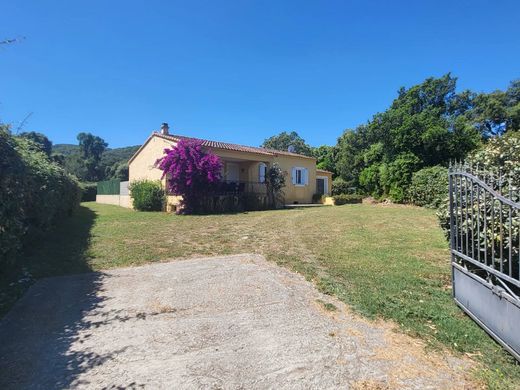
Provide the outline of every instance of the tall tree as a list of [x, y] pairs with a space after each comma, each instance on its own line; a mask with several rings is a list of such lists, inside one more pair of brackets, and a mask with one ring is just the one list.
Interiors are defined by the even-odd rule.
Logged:
[[273, 149], [283, 151], [288, 151], [290, 146], [295, 153], [308, 156], [312, 156], [312, 150], [310, 146], [306, 144], [304, 139], [299, 136], [297, 132], [293, 131], [289, 133], [285, 131], [275, 136], [265, 139], [261, 146], [265, 148]]
[[470, 117], [477, 129], [482, 133], [485, 138], [503, 134], [509, 131], [520, 129], [520, 80], [513, 80], [506, 91], [497, 90], [490, 93], [479, 93], [474, 99], [474, 107]]
[[413, 172], [423, 167], [447, 163], [450, 159], [461, 158], [479, 145], [481, 138], [479, 131], [471, 124], [471, 115], [474, 105], [474, 94], [467, 92], [456, 94], [456, 78], [448, 74], [439, 78], [429, 78], [422, 83], [408, 89], [400, 88], [397, 97], [386, 111], [377, 114], [365, 125], [360, 126], [354, 131], [347, 131], [338, 139], [337, 166], [338, 174], [352, 186], [360, 188], [377, 196], [389, 196], [398, 201], [402, 201]]
[[336, 175], [336, 147], [327, 145], [323, 145], [318, 147], [312, 148], [312, 156], [316, 158], [317, 168], [327, 170]]
[[28, 139], [32, 141], [38, 146], [40, 150], [50, 157], [52, 152], [52, 143], [44, 134], [32, 131], [30, 132], [23, 132], [19, 134], [19, 136]]
[[81, 179], [88, 181], [96, 181], [103, 177], [102, 167], [100, 165], [101, 158], [108, 145], [103, 139], [90, 133], [82, 133], [84, 132], [78, 134], [77, 138], [79, 142], [79, 149], [80, 153], [79, 155], [80, 161], [76, 161], [79, 165], [83, 165], [84, 169], [80, 176]]

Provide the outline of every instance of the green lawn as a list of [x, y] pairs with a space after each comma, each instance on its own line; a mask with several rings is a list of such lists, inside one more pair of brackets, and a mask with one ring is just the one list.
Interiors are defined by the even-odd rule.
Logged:
[[[451, 297], [449, 258], [447, 243], [432, 211], [415, 207], [371, 205], [358, 205], [206, 216], [178, 216], [161, 213], [140, 213], [114, 206], [85, 203], [79, 212], [50, 234], [35, 240], [30, 252], [20, 261], [33, 278], [139, 264], [176, 258], [250, 252], [261, 253], [271, 260], [301, 273], [314, 282], [324, 292], [335, 295], [368, 317], [380, 317], [398, 322], [404, 332], [423, 339], [433, 348], [444, 348], [470, 356], [482, 365], [474, 374], [491, 388], [514, 388], [520, 381], [520, 369], [509, 355], [456, 307]], [[11, 283], [14, 271], [1, 279], [0, 311], [5, 311], [30, 283]]]

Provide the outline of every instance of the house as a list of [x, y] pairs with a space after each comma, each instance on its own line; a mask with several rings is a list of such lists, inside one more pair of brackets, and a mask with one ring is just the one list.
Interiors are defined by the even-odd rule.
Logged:
[[[255, 192], [265, 190], [265, 175], [269, 166], [277, 162], [286, 175], [286, 184], [284, 188], [285, 202], [289, 204], [298, 203], [311, 203], [313, 194], [317, 193], [329, 195], [331, 191], [332, 179], [332, 172], [316, 169], [316, 159], [288, 151], [280, 151], [258, 147], [254, 147], [207, 140], [201, 140], [202, 145], [221, 158], [223, 165], [222, 177], [224, 182], [242, 192]], [[169, 134], [168, 124], [164, 123], [159, 132], [154, 131], [129, 161], [129, 182], [143, 179], [154, 180], [160, 180], [163, 172], [154, 166], [156, 160], [163, 156], [164, 149], [174, 146], [180, 139], [189, 137]], [[169, 202], [176, 203], [175, 197], [169, 197]]]

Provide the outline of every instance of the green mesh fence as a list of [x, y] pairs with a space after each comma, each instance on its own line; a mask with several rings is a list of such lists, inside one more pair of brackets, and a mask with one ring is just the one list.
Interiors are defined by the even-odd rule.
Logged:
[[100, 195], [119, 195], [120, 193], [120, 184], [119, 180], [109, 180], [107, 181], [102, 181], [97, 183], [97, 194]]

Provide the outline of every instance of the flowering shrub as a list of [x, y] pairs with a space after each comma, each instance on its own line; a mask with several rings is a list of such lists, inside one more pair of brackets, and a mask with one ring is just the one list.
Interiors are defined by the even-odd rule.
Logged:
[[164, 150], [165, 156], [156, 161], [156, 166], [163, 171], [162, 178], [167, 177], [167, 188], [169, 192], [175, 195], [182, 196], [181, 207], [177, 209], [180, 212], [188, 214], [201, 212], [205, 197], [209, 196], [215, 191], [217, 183], [221, 180], [221, 170], [222, 164], [219, 157], [208, 151], [203, 149], [202, 142], [198, 140], [186, 139], [181, 139], [174, 148]]
[[510, 180], [514, 183], [520, 184], [520, 131], [513, 131], [505, 134], [504, 136], [491, 138], [484, 148], [471, 155], [468, 160], [474, 167], [492, 174], [496, 176], [501, 172], [506, 182]]
[[270, 207], [275, 208], [285, 203], [284, 196], [283, 187], [285, 187], [285, 177], [284, 173], [281, 168], [277, 163], [273, 163], [268, 170], [266, 176], [266, 181], [268, 200]]

